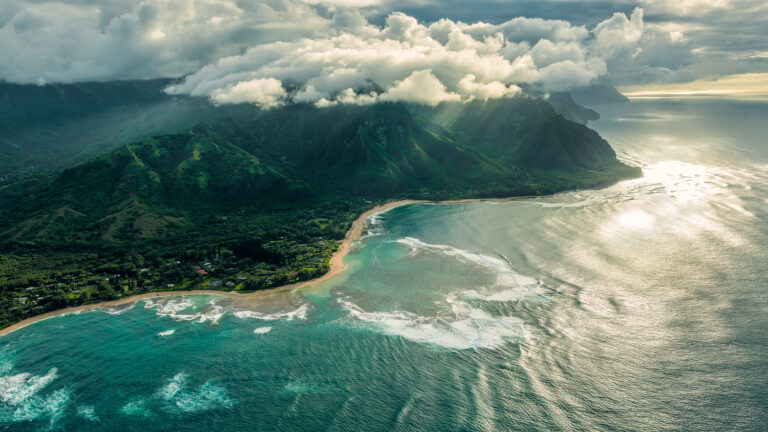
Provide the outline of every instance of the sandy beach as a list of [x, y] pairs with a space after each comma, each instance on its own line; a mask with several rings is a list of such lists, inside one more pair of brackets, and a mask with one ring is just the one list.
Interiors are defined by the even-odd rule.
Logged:
[[244, 293], [215, 290], [158, 291], [143, 293], [115, 300], [88, 304], [60, 309], [25, 319], [4, 329], [0, 330], [0, 337], [27, 326], [52, 317], [97, 308], [108, 308], [136, 302], [146, 298], [208, 294], [230, 297], [240, 299], [256, 299], [270, 295], [280, 291], [306, 288], [332, 278], [345, 270], [346, 266], [343, 262], [344, 257], [348, 254], [352, 243], [361, 237], [367, 219], [373, 215], [384, 212], [393, 208], [408, 204], [451, 204], [483, 201], [500, 202], [534, 198], [542, 198], [547, 196], [520, 196], [507, 198], [489, 199], [467, 199], [447, 201], [403, 200], [386, 203], [375, 207], [364, 213], [357, 218], [329, 262], [329, 271], [319, 278], [252, 292]]
[[0, 330], [0, 337], [32, 324], [55, 316], [74, 313], [97, 308], [108, 308], [136, 302], [147, 298], [207, 294], [244, 299], [257, 298], [284, 290], [305, 288], [329, 279], [337, 275], [346, 269], [343, 259], [349, 252], [352, 242], [360, 238], [367, 218], [375, 214], [383, 212], [402, 205], [414, 203], [422, 203], [427, 201], [402, 200], [379, 205], [364, 213], [357, 218], [329, 262], [329, 271], [319, 278], [248, 293], [241, 293], [229, 291], [209, 290], [167, 291], [157, 291], [134, 295], [119, 299], [60, 309], [25, 319], [4, 329]]

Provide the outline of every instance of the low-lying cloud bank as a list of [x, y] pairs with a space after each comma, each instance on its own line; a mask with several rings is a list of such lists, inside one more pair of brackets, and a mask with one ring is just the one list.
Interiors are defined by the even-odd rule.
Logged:
[[[381, 0], [354, 2], [343, 0], [2, 0], [0, 10], [0, 81], [23, 83], [77, 82], [166, 77], [186, 77], [182, 82], [168, 89], [169, 93], [203, 96], [221, 104], [250, 102], [267, 108], [293, 100], [325, 106], [341, 103], [366, 104], [381, 100], [397, 100], [431, 104], [507, 97], [520, 93], [522, 88], [545, 92], [567, 90], [596, 82], [619, 84], [692, 81], [701, 74], [714, 75], [728, 63], [697, 64], [698, 55], [680, 26], [665, 28], [644, 23], [644, 9], [626, 9], [592, 25], [576, 25], [564, 20], [519, 17], [499, 24], [442, 19], [426, 23], [402, 12], [387, 13], [373, 25], [367, 17], [376, 9], [375, 17], [395, 6]], [[728, 73], [745, 73], [741, 65]]]
[[[507, 97], [520, 93], [520, 84], [545, 91], [559, 91], [587, 85], [606, 73], [610, 62], [637, 54], [639, 41], [643, 34], [643, 11], [636, 8], [630, 17], [620, 13], [590, 29], [560, 21], [518, 18], [499, 25], [480, 23], [469, 24], [443, 19], [430, 25], [421, 24], [414, 18], [402, 13], [391, 13], [382, 28], [369, 24], [360, 14], [346, 12], [345, 27], [337, 29], [326, 37], [302, 38], [295, 41], [267, 43], [251, 47], [243, 54], [224, 58], [187, 77], [183, 82], [168, 89], [169, 93], [208, 97], [219, 103], [250, 102], [266, 107], [278, 105], [286, 98], [286, 86], [300, 86], [291, 99], [323, 106], [339, 103], [368, 104], [379, 100], [404, 101], [434, 105], [443, 102]], [[373, 92], [371, 86], [381, 86]]]

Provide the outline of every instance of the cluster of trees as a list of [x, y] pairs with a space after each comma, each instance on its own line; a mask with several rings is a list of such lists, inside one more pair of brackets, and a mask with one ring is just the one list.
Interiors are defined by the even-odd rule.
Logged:
[[130, 244], [98, 241], [87, 243], [28, 245], [10, 243], [0, 244], [0, 329], [25, 318], [65, 307], [119, 298], [150, 291], [189, 290], [197, 288], [252, 291], [315, 278], [327, 272], [329, 260], [338, 247], [338, 239], [344, 235], [358, 215], [375, 204], [360, 200], [353, 200], [261, 212], [257, 211], [230, 213], [205, 220], [171, 239], [138, 241]]

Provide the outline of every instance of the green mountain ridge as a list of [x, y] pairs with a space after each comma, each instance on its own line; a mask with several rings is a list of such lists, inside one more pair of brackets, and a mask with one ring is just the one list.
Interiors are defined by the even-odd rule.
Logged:
[[[519, 98], [431, 107], [388, 102], [366, 106], [340, 105], [323, 109], [300, 103], [263, 111], [248, 105], [230, 109], [233, 115], [215, 118], [183, 131], [152, 136], [119, 147], [64, 170], [32, 174], [0, 186], [0, 303], [9, 309], [0, 321], [7, 323], [57, 307], [160, 289], [187, 289], [210, 286], [241, 290], [261, 289], [316, 277], [327, 271], [330, 257], [357, 216], [380, 201], [409, 198], [433, 200], [539, 195], [577, 188], [598, 187], [641, 174], [640, 170], [620, 163], [609, 144], [586, 126], [567, 120], [541, 99]], [[20, 307], [12, 300], [40, 290], [34, 302]]]
[[167, 78], [141, 81], [118, 81], [102, 83], [54, 84], [40, 86], [0, 83], [0, 181], [5, 177], [40, 171], [65, 168], [87, 161], [100, 153], [111, 150], [119, 146], [144, 139], [153, 135], [173, 133], [191, 128], [201, 123], [212, 122], [254, 110], [249, 106], [214, 106], [204, 98], [166, 95], [162, 90], [173, 82]]
[[[72, 238], [114, 240], [156, 237], [156, 232], [191, 226], [186, 213], [225, 213], [247, 208], [270, 207], [274, 202], [295, 203], [304, 200], [331, 200], [352, 198], [381, 199], [400, 197], [441, 199], [550, 193], [567, 188], [595, 186], [637, 173], [616, 160], [612, 148], [592, 130], [564, 119], [543, 102], [522, 98], [481, 104], [452, 105], [428, 109], [396, 103], [379, 104], [368, 107], [344, 106], [325, 110], [307, 105], [254, 112], [252, 118], [199, 127], [176, 134], [157, 136], [122, 147], [46, 179], [19, 187], [7, 187], [0, 193], [3, 221], [14, 221], [0, 233], [0, 239], [16, 241], [65, 241]], [[47, 227], [61, 218], [50, 216], [65, 208], [81, 216], [75, 232], [64, 217], [61, 229]], [[124, 215], [127, 201], [134, 216], [118, 218], [120, 225], [138, 227], [120, 231], [105, 222], [109, 215]], [[559, 185], [557, 171], [590, 174], [582, 179]], [[145, 224], [164, 228], [153, 230], [142, 229]], [[544, 178], [546, 170], [552, 170], [551, 179]]]

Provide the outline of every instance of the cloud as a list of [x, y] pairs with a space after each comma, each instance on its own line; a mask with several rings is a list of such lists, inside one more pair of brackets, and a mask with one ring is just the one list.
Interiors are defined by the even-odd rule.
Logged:
[[[629, 19], [623, 14], [616, 14], [590, 31], [586, 28], [569, 26], [566, 22], [519, 18], [497, 25], [482, 23], [469, 24], [445, 19], [427, 25], [403, 13], [390, 13], [382, 27], [375, 27], [354, 17], [354, 24], [343, 30], [336, 29], [325, 36], [254, 45], [240, 55], [226, 57], [187, 77], [183, 82], [168, 89], [169, 93], [213, 97], [224, 88], [235, 88], [239, 83], [268, 78], [278, 80], [285, 86], [299, 86], [300, 90], [293, 96], [294, 100], [325, 106], [336, 103], [370, 103], [375, 100], [398, 100], [433, 105], [442, 102], [506, 97], [520, 92], [520, 84], [546, 91], [566, 90], [589, 84], [609, 71], [607, 65], [614, 57], [636, 52], [643, 32], [642, 11], [637, 9]], [[373, 83], [384, 90], [372, 95], [369, 88]], [[253, 103], [264, 105], [262, 99], [253, 99]]]
[[429, 69], [415, 71], [406, 78], [400, 81], [396, 81], [393, 86], [386, 91], [379, 99], [389, 101], [402, 101], [422, 104], [434, 106], [444, 102], [454, 102], [462, 100], [459, 94], [447, 91], [446, 87]]
[[516, 95], [521, 93], [521, 88], [513, 84], [507, 86], [499, 81], [495, 81], [488, 83], [478, 83], [474, 74], [468, 74], [458, 82], [458, 86], [462, 94], [467, 95], [469, 100], [478, 99], [482, 100], [497, 99]]
[[[0, 9], [0, 80], [21, 83], [70, 82], [188, 76], [170, 92], [209, 97], [220, 104], [246, 100], [266, 107], [289, 99], [321, 104], [366, 103], [385, 97], [416, 98], [430, 104], [434, 99], [396, 90], [417, 80], [437, 91], [440, 98], [481, 99], [504, 97], [519, 91], [519, 87], [549, 91], [565, 90], [595, 82], [621, 85], [676, 82], [768, 70], [764, 33], [768, 7], [758, 0], [682, 0], [678, 2], [655, 0], [587, 0], [580, 2], [553, 0], [517, 0], [512, 3], [495, 0], [478, 0], [469, 4], [455, 0], [363, 0], [21, 0], [1, 0]], [[372, 82], [381, 87], [371, 96]], [[528, 13], [539, 17], [515, 16]]]
[[216, 90], [210, 97], [216, 103], [222, 104], [253, 103], [268, 108], [277, 106], [281, 104], [281, 100], [285, 98], [286, 94], [281, 82], [273, 78], [267, 78], [263, 79], [256, 79], [248, 81], [241, 81], [234, 85], [230, 85], [223, 89]]
[[271, 0], [252, 3], [246, 7], [244, 2], [235, 0], [122, 0], [100, 1], [93, 0], [45, 1], [2, 0], [0, 12], [0, 79], [18, 83], [59, 82], [166, 77], [175, 77], [193, 72], [223, 57], [235, 55], [256, 44], [326, 34], [333, 28], [331, 20], [320, 15], [310, 6], [299, 2]]

